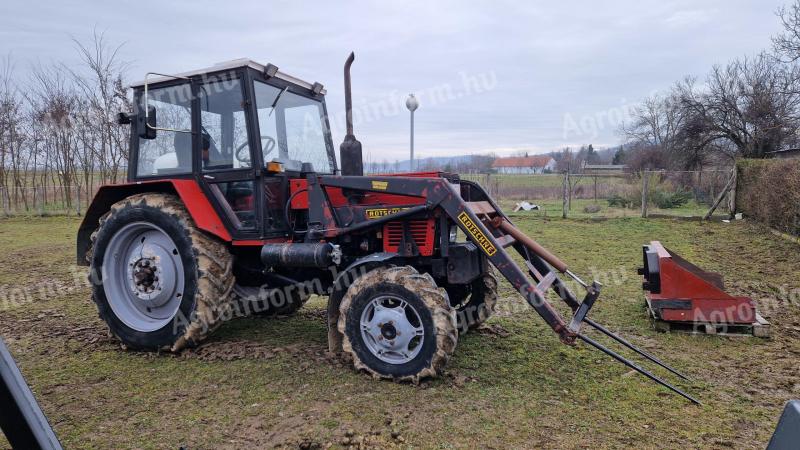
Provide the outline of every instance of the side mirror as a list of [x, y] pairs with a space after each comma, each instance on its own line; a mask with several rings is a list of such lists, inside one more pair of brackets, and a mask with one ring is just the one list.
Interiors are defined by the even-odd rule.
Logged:
[[131, 115], [126, 112], [122, 112], [122, 111], [117, 114], [117, 124], [120, 125], [126, 125], [131, 123]]
[[140, 138], [149, 140], [157, 138], [156, 137], [157, 117], [156, 108], [152, 106], [147, 106], [147, 113], [146, 117], [140, 113], [137, 118], [137, 124], [138, 134]]

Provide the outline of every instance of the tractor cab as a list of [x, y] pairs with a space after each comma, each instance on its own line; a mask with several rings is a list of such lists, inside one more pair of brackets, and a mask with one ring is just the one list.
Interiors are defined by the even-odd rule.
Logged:
[[275, 237], [287, 233], [283, 211], [289, 191], [289, 179], [298, 177], [303, 173], [334, 174], [337, 168], [324, 99], [325, 91], [320, 83], [309, 83], [282, 73], [273, 64], [263, 65], [245, 59], [226, 62], [206, 69], [170, 76], [149, 73], [144, 81], [134, 84], [134, 112], [128, 117], [132, 125], [129, 181], [136, 182], [183, 178], [196, 180], [233, 237], [239, 239]]

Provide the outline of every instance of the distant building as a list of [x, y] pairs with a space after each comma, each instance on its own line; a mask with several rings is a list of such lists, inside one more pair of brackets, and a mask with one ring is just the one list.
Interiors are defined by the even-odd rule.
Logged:
[[766, 152], [765, 155], [768, 158], [778, 158], [782, 159], [791, 158], [800, 158], [800, 148], [790, 148], [776, 151]]
[[508, 157], [495, 159], [491, 167], [501, 174], [540, 174], [546, 172], [553, 171], [556, 166], [556, 161], [550, 156], [540, 155], [536, 156]]

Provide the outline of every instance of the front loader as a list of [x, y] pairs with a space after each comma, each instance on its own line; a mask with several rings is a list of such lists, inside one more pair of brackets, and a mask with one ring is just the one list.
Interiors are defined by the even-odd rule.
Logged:
[[[495, 308], [499, 275], [505, 278], [568, 346], [581, 340], [690, 400], [698, 401], [584, 334], [585, 324], [677, 375], [673, 369], [590, 319], [588, 314], [600, 295], [601, 284], [583, 282], [566, 264], [516, 227], [481, 186], [448, 173], [432, 172], [364, 176], [360, 143], [353, 134], [350, 89], [351, 54], [345, 66], [347, 134], [340, 148], [341, 169], [335, 157], [322, 84], [305, 82], [282, 72], [276, 67], [238, 59], [203, 70], [176, 75], [150, 74], [134, 87], [134, 111], [120, 115], [120, 123], [131, 126], [131, 149], [128, 183], [101, 187], [87, 213], [78, 235], [78, 261], [91, 266], [94, 302], [111, 331], [128, 348], [177, 351], [198, 344], [224, 321], [241, 314], [286, 315], [296, 312], [310, 295], [327, 296], [329, 350], [349, 354], [357, 368], [380, 378], [414, 381], [440, 374], [455, 349], [460, 335], [485, 322]], [[546, 299], [550, 289], [570, 307], [572, 317], [563, 317]], [[580, 300], [559, 277], [571, 277], [586, 291]], [[511, 256], [512, 250], [521, 258], [521, 266]]]

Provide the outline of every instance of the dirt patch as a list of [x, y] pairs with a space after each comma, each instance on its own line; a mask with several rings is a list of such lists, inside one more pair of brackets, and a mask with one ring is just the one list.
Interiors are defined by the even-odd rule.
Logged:
[[280, 355], [287, 355], [318, 364], [323, 363], [341, 365], [342, 362], [338, 355], [328, 352], [326, 347], [307, 344], [294, 344], [283, 346], [274, 346], [257, 340], [211, 341], [199, 347], [188, 349], [175, 356], [182, 359], [198, 359], [204, 361], [228, 361], [244, 359], [259, 360], [268, 360]]
[[511, 333], [499, 324], [485, 324], [475, 330], [480, 334], [488, 336], [505, 338], [511, 335]]
[[68, 347], [71, 341], [80, 343], [82, 345], [75, 348], [75, 352], [86, 351], [92, 351], [103, 348], [108, 349], [120, 348], [118, 341], [109, 334], [107, 327], [99, 321], [78, 323], [70, 320], [64, 314], [52, 309], [39, 311], [35, 316], [26, 319], [12, 318], [6, 318], [0, 315], [0, 333], [7, 339], [14, 339], [29, 338], [36, 342], [46, 341], [51, 346], [55, 341], [64, 347]]

